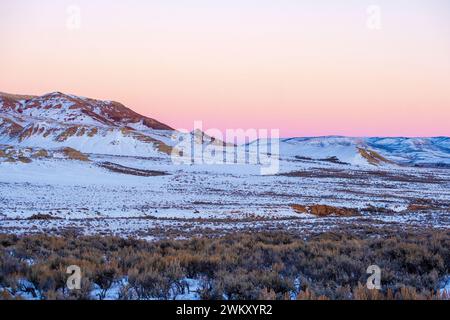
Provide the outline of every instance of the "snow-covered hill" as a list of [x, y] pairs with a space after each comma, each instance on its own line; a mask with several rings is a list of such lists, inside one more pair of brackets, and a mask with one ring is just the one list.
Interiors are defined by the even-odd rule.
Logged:
[[37, 97], [29, 96], [20, 96], [0, 93], [0, 102], [2, 111], [8, 112], [11, 114], [18, 114], [35, 118], [40, 119], [52, 120], [67, 124], [88, 125], [100, 125], [120, 127], [133, 126], [139, 126], [145, 129], [168, 130], [173, 130], [171, 127], [155, 120], [141, 115], [137, 113], [117, 102], [96, 100], [88, 98], [65, 94], [58, 92], [54, 92]]
[[[281, 158], [293, 160], [306, 161], [312, 161], [333, 162], [342, 164], [361, 165], [371, 164], [372, 165], [393, 165], [391, 164], [434, 166], [450, 166], [450, 137], [422, 138], [385, 138], [381, 137], [367, 138], [332, 136], [326, 136], [323, 137], [286, 138], [279, 140], [280, 152]], [[251, 143], [263, 145], [268, 143], [273, 144], [273, 141], [261, 140]]]
[[[225, 234], [237, 229], [258, 232], [265, 230], [289, 230], [304, 234], [365, 225], [382, 228], [396, 223], [410, 227], [431, 227], [449, 228], [450, 170], [433, 166], [450, 163], [449, 138], [432, 138], [428, 139], [321, 137], [252, 141], [251, 146], [226, 144], [227, 153], [235, 150], [246, 151], [242, 158], [255, 159], [253, 152], [270, 153], [270, 157], [259, 157], [260, 162], [240, 163], [231, 166], [215, 163], [216, 154], [198, 159], [198, 154], [179, 165], [170, 156], [173, 150], [180, 151], [180, 142], [190, 138], [197, 143], [192, 150], [204, 146], [224, 146], [221, 140], [213, 140], [198, 129], [190, 133], [179, 132], [157, 121], [137, 114], [118, 103], [88, 99], [57, 93], [37, 97], [0, 94], [0, 232], [17, 234], [39, 232], [55, 234], [65, 230], [76, 230], [86, 234], [104, 234], [137, 237], [150, 240], [165, 236], [184, 237], [201, 234]], [[316, 206], [357, 209], [361, 216], [316, 217], [307, 211], [302, 213], [293, 208]], [[408, 165], [425, 165], [420, 168]]]
[[141, 115], [116, 102], [95, 100], [56, 92], [37, 97], [29, 96], [18, 96], [6, 94], [0, 94], [0, 144], [47, 148], [71, 147], [86, 153], [100, 153], [118, 155], [143, 156], [150, 156], [170, 153], [171, 148], [156, 137], [161, 136], [167, 138], [174, 132], [171, 127], [155, 120]]
[[[154, 119], [143, 116], [117, 102], [97, 100], [56, 92], [39, 96], [15, 95], [0, 93], [0, 144], [48, 149], [68, 147], [87, 153], [149, 157], [168, 157], [181, 134], [169, 126]], [[382, 166], [401, 164], [405, 165], [450, 166], [450, 137], [422, 138], [361, 138], [330, 136], [323, 137], [289, 138], [279, 140], [281, 159], [300, 161], [326, 162], [340, 164]], [[266, 145], [268, 140], [253, 141], [250, 145]], [[191, 133], [197, 142], [198, 134]]]

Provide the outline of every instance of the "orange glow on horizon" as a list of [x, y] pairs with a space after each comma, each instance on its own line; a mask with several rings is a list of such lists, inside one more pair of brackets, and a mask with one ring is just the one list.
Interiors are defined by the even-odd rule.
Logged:
[[81, 11], [81, 27], [75, 31], [67, 28], [67, 8], [73, 1], [4, 0], [0, 4], [0, 37], [2, 44], [0, 55], [0, 91], [40, 95], [48, 92], [59, 91], [95, 98], [120, 101], [133, 110], [178, 128], [191, 129], [195, 120], [202, 120], [206, 128], [279, 128], [282, 136], [344, 135], [351, 136], [450, 136], [450, 4], [444, 0], [378, 0], [382, 15], [381, 30], [370, 30], [366, 25], [368, 1], [293, 1], [287, 0], [258, 2], [247, 0], [231, 0], [220, 4], [202, 0], [193, 0], [189, 5], [181, 1], [130, 1], [127, 5], [118, 1], [76, 1]]

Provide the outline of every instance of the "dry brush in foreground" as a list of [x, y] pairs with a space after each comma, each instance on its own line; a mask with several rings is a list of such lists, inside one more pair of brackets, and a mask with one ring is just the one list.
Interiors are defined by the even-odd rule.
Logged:
[[[7, 299], [20, 298], [25, 293], [38, 299], [79, 299], [104, 298], [114, 285], [119, 286], [117, 299], [172, 299], [189, 290], [187, 279], [197, 279], [200, 284], [196, 294], [203, 299], [435, 299], [448, 298], [439, 291], [440, 281], [449, 274], [450, 252], [450, 231], [429, 231], [393, 234], [381, 237], [330, 233], [325, 233], [304, 239], [288, 233], [237, 233], [214, 239], [202, 238], [153, 242], [112, 237], [84, 236], [69, 233], [61, 237], [42, 235], [23, 236], [0, 235], [0, 298]], [[82, 288], [78, 291], [69, 291], [66, 287], [66, 268], [70, 265], [79, 265], [83, 273]], [[379, 265], [382, 271], [382, 290], [369, 290], [364, 286], [367, 278], [366, 267], [374, 264]], [[95, 287], [96, 297], [91, 296]]]

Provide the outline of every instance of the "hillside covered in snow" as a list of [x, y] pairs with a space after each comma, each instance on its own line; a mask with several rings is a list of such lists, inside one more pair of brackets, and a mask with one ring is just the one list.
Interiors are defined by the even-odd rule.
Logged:
[[[20, 147], [40, 148], [46, 151], [68, 147], [83, 153], [149, 157], [168, 157], [183, 134], [156, 120], [139, 114], [117, 102], [103, 101], [56, 92], [40, 96], [16, 95], [0, 93], [0, 145]], [[330, 136], [326, 137], [289, 138], [278, 140], [280, 159], [319, 162], [330, 162], [338, 164], [379, 166], [400, 164], [404, 165], [437, 166], [441, 167], [450, 166], [450, 137], [422, 138], [359, 138]], [[235, 146], [244, 152], [254, 145], [274, 144], [273, 140], [256, 140], [247, 145]]]
[[[448, 228], [450, 201], [449, 138], [375, 138], [321, 137], [256, 140], [246, 144], [237, 145], [212, 138], [201, 131], [180, 132], [154, 119], [140, 115], [119, 103], [97, 100], [59, 93], [51, 93], [40, 97], [0, 94], [0, 232], [19, 234], [33, 232], [58, 233], [74, 229], [85, 234], [108, 234], [153, 239], [172, 236], [181, 238], [205, 234], [223, 234], [237, 229], [254, 231], [285, 230], [307, 233], [357, 226], [398, 226]], [[245, 159], [262, 150], [269, 151], [275, 170], [262, 174], [263, 163], [209, 163], [210, 159], [221, 158], [206, 152], [192, 161], [176, 163], [172, 155], [180, 150], [180, 141], [194, 141], [193, 149], [208, 150], [212, 146], [222, 146], [225, 153], [235, 150]]]

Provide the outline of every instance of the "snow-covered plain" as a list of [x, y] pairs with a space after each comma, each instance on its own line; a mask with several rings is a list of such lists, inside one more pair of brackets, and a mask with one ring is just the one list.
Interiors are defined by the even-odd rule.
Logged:
[[[151, 240], [169, 237], [182, 238], [205, 234], [217, 235], [236, 230], [260, 231], [265, 230], [291, 230], [308, 233], [349, 226], [368, 225], [378, 227], [395, 224], [407, 227], [417, 227], [450, 228], [450, 170], [446, 169], [396, 166], [350, 166], [342, 164], [301, 160], [283, 160], [280, 164], [280, 173], [276, 175], [261, 175], [257, 165], [174, 165], [169, 157], [143, 158], [90, 154], [90, 162], [54, 158], [38, 160], [28, 163], [0, 163], [0, 232], [17, 233], [21, 234], [43, 232], [57, 234], [65, 230], [74, 229], [85, 234], [109, 234], [123, 236], [134, 236]], [[291, 208], [293, 204], [309, 205], [320, 204], [361, 209], [362, 215], [358, 217], [332, 217], [320, 218], [306, 214], [298, 214]], [[113, 172], [97, 165], [104, 162], [109, 162], [132, 168], [162, 171], [168, 175], [144, 177]], [[434, 202], [433, 209], [413, 211], [407, 208], [419, 199]], [[45, 214], [54, 219], [32, 219], [36, 214]], [[365, 209], [371, 207], [388, 209], [383, 212], [375, 212]]]
[[[173, 151], [180, 151], [180, 141], [198, 141], [193, 146], [207, 149], [222, 141], [205, 141], [194, 132], [181, 132], [150, 118], [139, 115], [119, 103], [102, 101], [55, 92], [39, 97], [28, 97], [0, 94], [0, 232], [17, 233], [59, 233], [68, 229], [75, 229], [85, 234], [110, 234], [153, 239], [199, 235], [218, 235], [235, 230], [290, 230], [307, 233], [345, 227], [394, 225], [418, 228], [422, 227], [445, 228], [450, 227], [450, 138], [371, 138], [323, 137], [268, 139], [260, 138], [243, 145], [222, 145], [227, 152], [241, 151], [245, 159], [254, 159], [255, 151], [266, 150], [276, 170], [261, 176], [263, 166], [251, 161], [240, 164], [214, 164], [217, 153], [194, 154], [195, 163], [173, 161]], [[296, 213], [291, 207], [295, 205], [326, 205], [358, 209], [362, 215], [355, 217], [319, 217]], [[89, 161], [72, 160], [80, 156], [77, 152], [83, 152]]]

